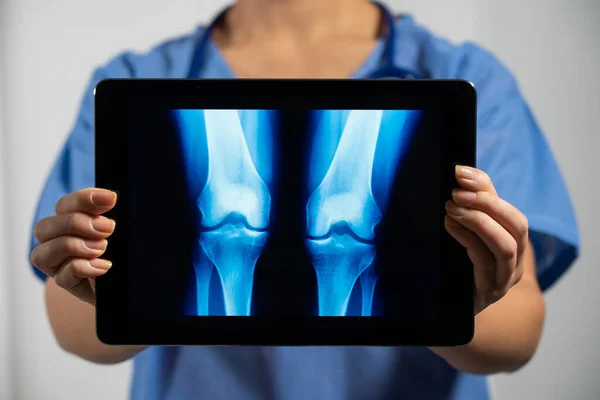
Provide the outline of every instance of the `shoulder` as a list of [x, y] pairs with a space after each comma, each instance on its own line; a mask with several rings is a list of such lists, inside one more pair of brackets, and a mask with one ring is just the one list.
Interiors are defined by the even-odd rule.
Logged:
[[474, 41], [467, 41], [455, 43], [416, 21], [411, 15], [405, 15], [396, 21], [396, 35], [395, 54], [396, 62], [407, 68], [411, 68], [424, 77], [436, 79], [465, 79], [471, 81], [480, 90], [486, 91], [492, 83], [495, 89], [513, 90], [518, 85], [515, 76], [503, 62], [489, 50]]
[[[140, 78], [186, 78], [188, 71], [190, 59], [198, 39], [204, 32], [206, 28], [198, 27], [193, 32], [177, 37], [167, 39], [145, 51], [138, 51], [126, 50], [119, 53], [103, 64], [94, 69], [86, 85], [81, 101], [77, 121], [81, 122], [86, 129], [75, 129], [74, 132], [76, 137], [83, 133], [91, 131], [92, 122], [94, 114], [94, 90], [100, 81], [107, 79]], [[84, 134], [84, 140], [88, 140]]]
[[190, 60], [198, 40], [205, 31], [205, 27], [198, 27], [192, 32], [165, 40], [153, 46], [149, 50], [143, 51], [123, 50], [95, 70], [95, 78], [99, 80], [107, 78], [182, 78], [186, 76]]

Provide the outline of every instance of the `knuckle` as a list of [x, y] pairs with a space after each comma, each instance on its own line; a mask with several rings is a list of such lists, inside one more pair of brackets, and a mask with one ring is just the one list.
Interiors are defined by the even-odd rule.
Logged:
[[61, 274], [56, 274], [54, 278], [55, 282], [60, 288], [68, 290], [69, 289], [68, 280], [65, 274], [63, 273]]
[[524, 275], [524, 269], [522, 268], [518, 268], [515, 270], [514, 279], [515, 284], [519, 282], [520, 282]]
[[91, 222], [89, 216], [83, 213], [77, 212], [71, 215], [69, 224], [70, 230], [70, 234], [75, 235], [79, 235], [91, 229]]
[[62, 240], [64, 240], [64, 247], [67, 253], [71, 255], [76, 254], [78, 254], [82, 252], [83, 245], [80, 241], [75, 238], [71, 237], [66, 237]]
[[66, 232], [69, 236], [70, 235], [74, 234], [76, 230], [76, 225], [77, 215], [73, 213], [71, 215], [70, 213], [66, 219]]
[[517, 273], [518, 275], [518, 273], [516, 269], [512, 270], [511, 270], [508, 276], [508, 281], [506, 285], [509, 289], [510, 288], [515, 285], [518, 281]]
[[42, 242], [52, 228], [52, 223], [55, 217], [46, 217], [37, 222], [35, 226], [33, 232], [34, 236], [38, 243], [42, 243]]
[[68, 289], [68, 280], [67, 276], [69, 267], [69, 262], [68, 262], [62, 267], [60, 272], [54, 276], [55, 283], [60, 287], [64, 289]]
[[72, 260], [70, 264], [73, 273], [78, 276], [83, 276], [87, 273], [88, 269], [88, 265], [87, 261], [82, 259], [77, 259], [79, 260]]
[[42, 222], [40, 221], [36, 223], [36, 224], [34, 227], [33, 234], [35, 239], [38, 243], [41, 242], [40, 237], [41, 239], [42, 228], [40, 224]]
[[488, 300], [490, 304], [496, 303], [498, 301], [503, 298], [506, 292], [502, 289], [496, 289], [491, 291], [488, 295]]
[[528, 218], [524, 215], [522, 214], [521, 220], [520, 223], [520, 228], [519, 226], [520, 231], [519, 233], [523, 236], [528, 235], [529, 229], [529, 223]]
[[504, 261], [510, 261], [517, 257], [518, 249], [517, 243], [513, 240], [506, 240], [500, 248], [500, 255]]
[[88, 205], [91, 201], [91, 195], [92, 191], [88, 189], [85, 189], [78, 192], [77, 191], [77, 196], [75, 196], [75, 200], [76, 208], [79, 210], [84, 210], [88, 208]]
[[491, 182], [491, 179], [489, 175], [484, 171], [480, 169], [478, 171], [478, 178], [482, 181], [487, 183]]
[[56, 214], [60, 214], [61, 209], [62, 210], [64, 202], [65, 197], [62, 197], [56, 202], [55, 207], [55, 212]]
[[496, 194], [486, 192], [485, 195], [487, 201], [486, 202], [488, 207], [493, 210], [496, 210], [500, 208], [500, 197]]
[[41, 265], [42, 259], [41, 255], [40, 246], [36, 246], [32, 251], [30, 255], [30, 260], [33, 266], [34, 266], [39, 268]]
[[472, 210], [474, 212], [470, 213], [473, 215], [473, 222], [474, 226], [480, 230], [484, 230], [488, 227], [489, 221], [483, 213], [478, 211]]

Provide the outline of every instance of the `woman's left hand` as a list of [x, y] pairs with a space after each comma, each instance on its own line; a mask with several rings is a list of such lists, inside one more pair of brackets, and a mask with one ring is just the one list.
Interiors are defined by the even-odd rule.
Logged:
[[466, 248], [469, 256], [474, 265], [474, 272], [476, 289], [475, 314], [479, 313], [505, 296], [510, 289], [521, 280], [524, 272], [523, 257], [529, 242], [528, 235], [528, 220], [519, 210], [499, 197], [488, 175], [480, 170], [468, 167], [457, 166], [455, 172], [456, 178], [462, 189], [455, 189], [452, 194], [453, 199], [446, 204], [445, 226], [447, 230], [460, 244]]

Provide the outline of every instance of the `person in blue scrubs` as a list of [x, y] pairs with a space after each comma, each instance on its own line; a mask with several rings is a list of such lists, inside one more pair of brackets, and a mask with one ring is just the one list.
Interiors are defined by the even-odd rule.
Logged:
[[[37, 275], [45, 281], [48, 315], [58, 343], [67, 351], [94, 362], [108, 364], [133, 359], [135, 365], [130, 398], [138, 400], [203, 398], [208, 399], [489, 399], [486, 375], [518, 370], [532, 358], [539, 342], [545, 315], [543, 292], [553, 285], [576, 259], [580, 246], [574, 210], [557, 164], [513, 74], [494, 55], [474, 43], [453, 44], [433, 33], [406, 14], [381, 29], [381, 9], [364, 0], [238, 0], [211, 29], [200, 27], [187, 35], [166, 41], [146, 53], [123, 52], [95, 71], [86, 89], [74, 126], [48, 178], [39, 201], [31, 243], [31, 260]], [[461, 348], [229, 347], [108, 347], [97, 340], [94, 323], [94, 278], [103, 275], [111, 263], [101, 257], [115, 224], [101, 215], [115, 205], [116, 194], [94, 187], [93, 88], [103, 78], [184, 78], [190, 76], [208, 78], [263, 77], [363, 78], [373, 75], [386, 51], [391, 51], [393, 65], [426, 78], [458, 78], [473, 81], [478, 93], [478, 169], [457, 167], [456, 175], [462, 189], [455, 191], [447, 206], [446, 230], [467, 249], [476, 269], [476, 330], [473, 342]], [[199, 40], [208, 38], [202, 49], [201, 66], [195, 66]], [[393, 32], [393, 49], [386, 49], [384, 38], [386, 32]]]

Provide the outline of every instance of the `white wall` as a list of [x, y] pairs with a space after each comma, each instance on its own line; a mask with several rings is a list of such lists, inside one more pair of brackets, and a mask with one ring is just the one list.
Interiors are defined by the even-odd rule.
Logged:
[[548, 317], [547, 325], [538, 355], [529, 367], [519, 374], [497, 380], [498, 391], [505, 399], [600, 399], [600, 381], [597, 374], [600, 363], [600, 314], [597, 310], [600, 298], [597, 284], [600, 280], [600, 270], [597, 260], [600, 247], [600, 215], [597, 210], [600, 192], [599, 161], [600, 137], [598, 133], [600, 102], [600, 81], [597, 76], [600, 59], [600, 3], [596, 0], [584, 0], [568, 2], [560, 0], [511, 1], [485, 1], [485, 27], [478, 32], [479, 39], [494, 49], [518, 74], [524, 90], [549, 138], [565, 176], [579, 217], [583, 255], [572, 270], [547, 296]]
[[[10, 326], [11, 318], [9, 301], [10, 297], [9, 290], [9, 285], [8, 236], [6, 213], [8, 209], [6, 199], [8, 198], [7, 193], [8, 184], [7, 179], [7, 160], [5, 155], [7, 146], [7, 133], [5, 127], [5, 123], [2, 106], [3, 102], [3, 89], [4, 85], [3, 78], [3, 66], [0, 62], [0, 399], [10, 399], [13, 383], [10, 365], [11, 359], [9, 351], [10, 341]], [[3, 43], [1, 39], [3, 36], [2, 14], [0, 12], [0, 61], [3, 57]]]
[[[100, 2], [57, 0], [50, 2], [31, 0], [1, 0], [0, 15], [3, 19], [0, 68], [4, 73], [3, 129], [0, 133], [0, 213], [0, 236], [0, 314], [8, 306], [1, 295], [10, 283], [11, 339], [14, 396], [2, 393], [3, 364], [0, 357], [0, 399], [125, 399], [131, 366], [103, 367], [91, 365], [61, 352], [54, 343], [44, 311], [41, 284], [36, 281], [27, 264], [28, 241], [33, 208], [42, 183], [61, 143], [72, 123], [77, 105], [92, 68], [124, 48], [144, 49], [167, 36], [187, 32], [196, 24], [207, 20], [224, 1], [181, 0], [169, 2], [158, 0], [107, 0]], [[539, 353], [529, 366], [517, 374], [495, 379], [497, 399], [591, 399], [600, 397], [600, 381], [596, 378], [600, 360], [600, 324], [596, 307], [600, 302], [600, 294], [596, 288], [600, 278], [594, 250], [600, 248], [600, 217], [597, 211], [600, 137], [597, 131], [600, 100], [600, 81], [596, 79], [600, 58], [600, 29], [596, 23], [600, 14], [600, 3], [596, 0], [574, 0], [569, 2], [556, 0], [464, 0], [447, 2], [440, 0], [394, 0], [395, 9], [416, 13], [417, 19], [452, 39], [474, 39], [484, 44], [508, 63], [520, 79], [523, 89], [548, 136], [568, 182], [580, 219], [584, 253], [575, 267], [548, 295], [547, 325]], [[2, 161], [8, 164], [8, 183], [2, 180]], [[6, 316], [0, 315], [0, 336], [5, 334]], [[2, 221], [3, 199], [8, 201], [9, 212]], [[1, 257], [10, 249], [10, 263]]]

